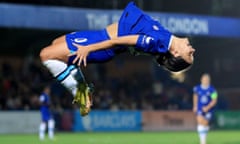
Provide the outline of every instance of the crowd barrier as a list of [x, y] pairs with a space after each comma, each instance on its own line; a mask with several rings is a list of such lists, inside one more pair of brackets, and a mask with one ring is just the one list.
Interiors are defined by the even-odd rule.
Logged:
[[81, 117], [79, 111], [76, 111], [74, 115], [75, 116], [74, 121], [73, 131], [140, 131], [141, 129], [141, 120], [142, 122], [141, 112], [139, 111], [115, 111], [117, 112], [111, 111], [92, 111], [89, 115], [85, 117]]
[[[85, 117], [81, 117], [79, 111], [78, 110], [74, 111], [66, 111], [59, 113], [54, 113], [54, 117], [56, 122], [56, 131], [65, 131], [80, 132], [91, 131], [95, 132], [116, 131], [189, 131], [196, 130], [196, 124], [195, 115], [190, 111], [92, 111], [89, 115]], [[0, 134], [11, 133], [37, 133], [41, 120], [40, 111], [0, 111]], [[240, 111], [218, 111], [215, 116], [214, 128], [221, 129], [240, 129]]]
[[143, 111], [142, 113], [143, 125], [142, 130], [145, 131], [166, 131], [173, 130], [175, 131], [180, 130], [178, 131], [187, 130], [195, 130], [196, 128], [196, 123], [195, 116], [192, 111]]
[[[191, 111], [92, 111], [89, 115], [85, 117], [81, 117], [79, 111], [75, 111], [72, 126], [72, 131], [173, 131], [192, 130], [196, 130], [196, 123], [194, 115]], [[69, 125], [69, 123], [64, 122], [63, 125], [65, 124]]]
[[216, 123], [215, 124], [216, 128], [221, 129], [240, 129], [240, 112], [238, 111], [218, 111], [216, 114], [215, 121]]
[[21, 112], [23, 111], [13, 111], [15, 112], [8, 111], [4, 112], [2, 110], [0, 113], [0, 134], [11, 133], [36, 133], [38, 132], [38, 128], [41, 121], [40, 113], [39, 112], [31, 111]]

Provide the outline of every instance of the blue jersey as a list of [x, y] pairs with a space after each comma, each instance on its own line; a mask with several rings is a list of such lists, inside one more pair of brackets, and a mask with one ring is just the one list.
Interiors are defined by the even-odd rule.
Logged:
[[217, 93], [214, 87], [210, 85], [208, 88], [204, 88], [200, 85], [196, 85], [198, 86], [195, 86], [193, 90], [194, 92], [197, 96], [197, 114], [199, 115], [203, 115], [205, 118], [210, 119], [211, 119], [214, 109], [214, 107], [212, 108], [206, 113], [203, 112], [202, 108], [208, 105], [212, 100], [216, 98], [217, 94]]
[[171, 38], [172, 34], [167, 30], [157, 21], [153, 19], [148, 15], [146, 14], [140, 9], [136, 6], [134, 2], [130, 2], [124, 10], [119, 21], [118, 28], [118, 36], [130, 35], [134, 34], [138, 34], [140, 35], [137, 42], [136, 46], [136, 50], [142, 51], [142, 52], [154, 54], [163, 53], [167, 52], [169, 48], [171, 42]]
[[51, 113], [49, 108], [50, 104], [50, 100], [49, 96], [45, 93], [42, 93], [40, 96], [39, 100], [40, 100], [41, 105], [40, 109], [42, 118], [42, 121], [47, 121], [51, 119]]
[[[123, 36], [137, 34], [139, 35], [135, 49], [138, 51], [155, 55], [155, 54], [167, 52], [170, 44], [172, 34], [161, 26], [161, 24], [153, 19], [142, 11], [131, 1], [124, 10], [119, 21], [118, 28], [118, 36]], [[72, 52], [74, 52], [78, 49], [72, 44], [74, 43], [85, 46], [91, 44], [107, 40], [110, 40], [105, 28], [104, 30], [94, 31], [86, 31], [74, 32], [66, 35], [66, 40], [68, 48]], [[100, 50], [89, 53], [87, 60], [88, 63], [94, 63], [105, 62], [111, 60], [117, 53], [125, 52], [128, 48], [124, 46], [115, 47], [108, 49]], [[75, 56], [71, 56], [68, 63], [72, 63]]]

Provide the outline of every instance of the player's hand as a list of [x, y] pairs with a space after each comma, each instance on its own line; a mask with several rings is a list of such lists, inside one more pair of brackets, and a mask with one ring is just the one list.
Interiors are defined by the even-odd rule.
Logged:
[[204, 106], [206, 107], [204, 107], [201, 109], [205, 112], [208, 112], [209, 108], [208, 110], [208, 107]]
[[197, 111], [197, 107], [193, 107], [193, 112], [196, 113]]
[[78, 49], [77, 51], [73, 53], [68, 55], [69, 56], [77, 55], [76, 56], [74, 60], [73, 59], [73, 64], [75, 64], [78, 60], [78, 64], [76, 65], [80, 66], [83, 61], [84, 66], [87, 66], [87, 57], [89, 53], [89, 48], [88, 50], [87, 46], [82, 46], [74, 43], [72, 44], [78, 48]]

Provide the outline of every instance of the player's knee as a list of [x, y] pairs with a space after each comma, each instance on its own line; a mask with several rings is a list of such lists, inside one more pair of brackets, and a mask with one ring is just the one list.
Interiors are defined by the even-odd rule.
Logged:
[[46, 127], [46, 124], [43, 122], [41, 122], [39, 128], [40, 131], [45, 131]]
[[42, 62], [46, 61], [50, 59], [54, 59], [55, 58], [55, 54], [53, 50], [52, 51], [52, 46], [47, 46], [49, 47], [46, 47], [41, 50], [39, 55]]
[[208, 125], [208, 120], [207, 120], [203, 117], [202, 116], [198, 116], [197, 118], [198, 124], [204, 125]]
[[58, 43], [59, 40], [58, 39], [54, 39], [51, 44], [53, 45]]
[[50, 128], [54, 128], [55, 124], [55, 121], [52, 119], [51, 118], [48, 122], [49, 129]]
[[47, 50], [48, 52], [47, 47], [46, 47], [41, 50], [39, 55], [42, 62], [48, 60], [49, 58], [49, 52], [48, 54]]
[[50, 45], [46, 47], [41, 50], [39, 55], [42, 62], [50, 59], [51, 53], [49, 50], [51, 46], [52, 46], [60, 41], [61, 40], [57, 40], [60, 38], [56, 38], [58, 39], [53, 40], [51, 44]]

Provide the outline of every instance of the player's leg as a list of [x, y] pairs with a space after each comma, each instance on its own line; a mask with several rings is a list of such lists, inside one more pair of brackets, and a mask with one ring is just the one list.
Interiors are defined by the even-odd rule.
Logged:
[[209, 123], [208, 125], [209, 121], [202, 115], [197, 115], [197, 124], [198, 122], [197, 130], [199, 135], [200, 143], [201, 144], [206, 144], [207, 142], [207, 134], [209, 130]]
[[[77, 51], [77, 48], [73, 43], [81, 45], [87, 45], [99, 42], [99, 41], [103, 41], [109, 38], [105, 30], [101, 30], [103, 31], [89, 31], [77, 32], [66, 35], [66, 42], [69, 49], [71, 53]], [[75, 97], [73, 102], [76, 103], [80, 104], [80, 112], [82, 116], [86, 115], [89, 113], [91, 104], [92, 104], [92, 100], [91, 96], [93, 91], [91, 87], [87, 84], [85, 79], [81, 71], [82, 70], [78, 70], [76, 75], [75, 78], [78, 79], [79, 83], [78, 89]], [[101, 51], [97, 51], [89, 53], [87, 60], [88, 63], [95, 63], [104, 62], [109, 60], [114, 56], [114, 52], [110, 50], [99, 50]], [[70, 64], [71, 65], [75, 57], [76, 56], [71, 56], [70, 58], [69, 56], [68, 64]]]
[[[80, 111], [82, 115], [86, 115], [90, 111], [91, 101], [90, 94], [91, 92], [89, 87], [86, 83], [84, 79], [84, 77], [79, 67], [77, 67], [73, 64], [72, 63], [72, 59], [73, 61], [74, 57], [69, 58], [68, 55], [72, 52], [76, 51], [78, 49], [71, 43], [78, 43], [84, 45], [85, 45], [109, 38], [108, 37], [106, 33], [104, 38], [104, 34], [101, 31], [97, 32], [92, 32], [88, 31], [90, 32], [77, 32], [69, 34], [65, 36], [63, 36], [53, 41], [52, 45], [49, 46], [45, 48], [40, 52], [40, 56], [43, 63], [50, 71], [58, 81], [60, 81], [65, 87], [69, 89], [71, 93], [75, 96], [74, 98], [74, 102], [78, 103], [80, 106]], [[100, 58], [95, 56], [100, 56], [98, 55], [90, 53], [89, 57], [89, 61], [95, 62], [104, 58], [108, 57], [109, 52], [102, 51], [101, 56], [105, 55], [107, 57], [102, 57]]]
[[45, 136], [46, 127], [46, 123], [43, 121], [42, 121], [39, 126], [39, 138], [40, 140], [44, 140]]
[[[72, 94], [74, 97], [74, 102], [75, 102], [80, 105], [80, 111], [83, 116], [83, 114], [87, 114], [90, 110], [91, 102], [88, 93], [90, 93], [90, 88], [89, 90], [85, 83], [83, 85], [83, 76], [81, 71], [79, 67], [77, 67], [71, 63], [72, 64], [67, 64], [69, 61], [68, 53], [69, 55], [70, 51], [65, 41], [61, 41], [64, 39], [60, 38], [51, 45], [45, 48], [40, 52], [40, 56], [43, 63], [49, 70], [57, 80], [63, 84]], [[80, 97], [85, 97], [83, 101], [83, 98]]]
[[[82, 115], [87, 115], [90, 110], [91, 103], [91, 99], [89, 95], [91, 94], [91, 89], [86, 83], [83, 75], [79, 67], [76, 67], [72, 62], [75, 56], [68, 57], [69, 54], [76, 51], [77, 47], [73, 45], [73, 43], [83, 45], [87, 45], [101, 41], [109, 39], [109, 37], [105, 29], [101, 31], [93, 31], [75, 32], [59, 38], [54, 41], [51, 45], [43, 49], [40, 54], [41, 59], [43, 63], [50, 71], [56, 78], [60, 82], [71, 91], [74, 96], [74, 101], [81, 105], [80, 111]], [[87, 60], [89, 63], [104, 62], [112, 59], [116, 52], [112, 49], [107, 50], [103, 50], [92, 52], [88, 56]]]
[[48, 122], [48, 133], [49, 139], [54, 139], [54, 133], [55, 125], [55, 121], [53, 119], [49, 119]]
[[72, 94], [74, 96], [76, 95], [77, 87], [78, 82], [77, 81], [73, 76], [78, 70], [75, 66], [71, 65], [70, 66], [67, 64], [68, 60], [68, 55], [70, 52], [65, 41], [64, 40], [63, 42], [61, 37], [61, 41], [57, 41], [53, 42], [53, 44], [41, 50], [40, 55], [40, 57], [43, 63], [49, 70], [57, 80], [61, 82]]

